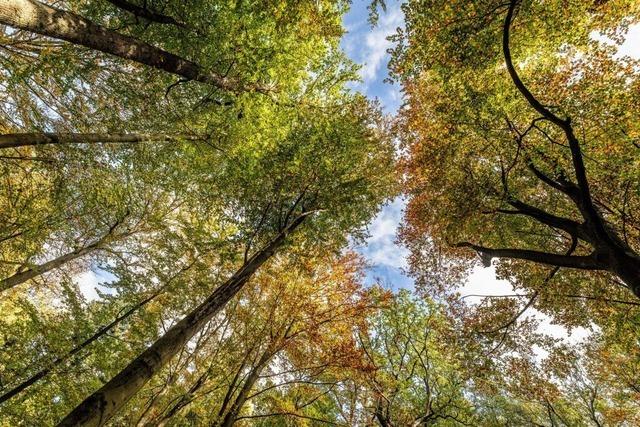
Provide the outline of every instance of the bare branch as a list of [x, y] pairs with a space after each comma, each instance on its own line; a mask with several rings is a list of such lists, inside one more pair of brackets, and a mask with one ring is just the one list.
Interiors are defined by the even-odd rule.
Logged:
[[510, 205], [517, 209], [517, 211], [509, 211], [497, 210], [502, 213], [512, 214], [516, 213], [531, 217], [540, 222], [553, 228], [561, 229], [570, 235], [581, 239], [588, 242], [592, 243], [593, 239], [581, 224], [576, 221], [567, 218], [556, 216], [536, 207], [513, 198], [509, 198], [508, 202]]

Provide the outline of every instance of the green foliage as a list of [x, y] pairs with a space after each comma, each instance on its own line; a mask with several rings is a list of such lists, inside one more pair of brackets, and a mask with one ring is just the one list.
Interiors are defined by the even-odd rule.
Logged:
[[[419, 286], [431, 287], [429, 270], [442, 263], [440, 256], [457, 261], [449, 264], [448, 282], [457, 285], [478, 259], [474, 251], [456, 246], [460, 242], [474, 242], [484, 247], [525, 249], [563, 255], [571, 247], [571, 236], [559, 228], [547, 225], [511, 205], [516, 199], [551, 214], [581, 223], [585, 222], [572, 200], [542, 182], [532, 171], [531, 165], [551, 177], [562, 176], [575, 182], [573, 160], [564, 133], [534, 110], [516, 86], [506, 70], [502, 36], [508, 3], [493, 1], [469, 2], [414, 1], [403, 6], [407, 19], [406, 30], [397, 34], [391, 69], [404, 86], [408, 102], [400, 117], [400, 129], [408, 155], [404, 162], [409, 203], [403, 239], [416, 255], [412, 259]], [[510, 37], [511, 54], [518, 74], [537, 99], [555, 113], [570, 118], [583, 151], [592, 197], [608, 226], [635, 252], [639, 249], [633, 213], [637, 208], [639, 183], [633, 166], [639, 157], [631, 136], [637, 132], [637, 123], [627, 114], [637, 102], [637, 59], [615, 57], [615, 48], [596, 41], [594, 34], [603, 33], [620, 44], [629, 25], [638, 20], [637, 2], [554, 2], [520, 1], [517, 6]], [[525, 261], [502, 259], [498, 264], [499, 275], [530, 292], [541, 292], [535, 306], [572, 326], [586, 326], [603, 318], [591, 306], [559, 295], [609, 296], [613, 299], [629, 299], [629, 293], [622, 287], [612, 285], [612, 276], [603, 272], [582, 273], [563, 267], [547, 285], [550, 267]], [[580, 240], [573, 254], [590, 255], [591, 247]]]
[[[55, 5], [118, 33], [171, 52], [235, 83], [237, 91], [182, 78], [93, 50], [22, 31], [4, 30], [0, 40], [0, 128], [2, 134], [151, 135], [136, 143], [61, 142], [0, 148], [0, 279], [36, 273], [3, 291], [0, 306], [0, 395], [29, 385], [0, 406], [1, 425], [47, 425], [56, 423], [208, 297], [250, 258], [304, 215], [305, 221], [223, 310], [202, 328], [111, 420], [112, 425], [370, 425], [393, 426], [408, 425], [637, 425], [638, 377], [637, 309], [616, 310], [626, 291], [607, 291], [604, 276], [586, 283], [578, 273], [562, 271], [542, 290], [547, 269], [503, 262], [500, 272], [523, 289], [538, 291], [535, 306], [569, 327], [597, 325], [601, 328], [584, 347], [570, 349], [536, 332], [535, 322], [514, 322], [517, 336], [478, 332], [509, 320], [520, 308], [512, 299], [466, 307], [450, 291], [473, 262], [469, 254], [449, 247], [451, 242], [469, 238], [490, 245], [510, 244], [566, 251], [567, 239], [525, 217], [496, 215], [505, 204], [503, 176], [511, 193], [569, 217], [577, 213], [534, 180], [522, 160], [525, 154], [549, 173], [571, 167], [566, 147], [548, 142], [558, 132], [545, 124], [520, 148], [512, 135], [536, 118], [503, 70], [500, 41], [505, 3], [493, 1], [410, 1], [402, 6], [408, 25], [396, 36], [391, 75], [404, 85], [407, 105], [393, 124], [376, 103], [348, 89], [358, 70], [339, 47], [346, 1], [155, 0], [128, 4], [171, 21], [164, 24], [117, 6], [118, 1], [71, 0]], [[556, 111], [570, 114], [584, 138], [593, 190], [611, 225], [637, 249], [638, 234], [633, 212], [638, 202], [638, 169], [621, 166], [637, 164], [637, 121], [631, 111], [637, 102], [637, 61], [614, 59], [612, 49], [596, 43], [591, 35], [598, 30], [619, 43], [638, 14], [636, 2], [521, 1], [513, 28], [513, 55], [528, 86]], [[417, 294], [363, 288], [363, 261], [345, 250], [350, 241], [358, 241], [381, 205], [399, 191], [399, 180], [411, 198], [403, 238], [412, 251], [411, 266], [419, 285]], [[386, 2], [374, 0], [369, 7], [372, 25]], [[85, 278], [93, 272], [104, 281], [95, 293]], [[399, 135], [404, 145], [399, 169], [393, 142]], [[585, 296], [569, 306], [557, 290], [563, 294]], [[537, 347], [550, 353], [544, 361], [535, 354]], [[270, 90], [241, 90], [258, 84]]]

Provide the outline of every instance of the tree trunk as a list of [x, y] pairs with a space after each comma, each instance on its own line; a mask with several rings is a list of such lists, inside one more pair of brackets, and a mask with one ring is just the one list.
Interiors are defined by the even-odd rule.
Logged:
[[0, 135], [0, 149], [27, 146], [54, 144], [74, 144], [97, 143], [136, 143], [158, 141], [178, 141], [185, 140], [189, 141], [200, 140], [203, 138], [187, 135], [179, 135], [149, 134], [101, 133], [15, 133]]
[[267, 348], [267, 349], [263, 354], [256, 365], [252, 368], [239, 393], [220, 425], [222, 427], [232, 427], [236, 420], [240, 411], [246, 402], [249, 394], [267, 363], [271, 360], [276, 353]]
[[[381, 398], [380, 396], [377, 400], [375, 409], [374, 414], [376, 420], [381, 427], [393, 427], [388, 417], [388, 407], [382, 404]], [[387, 412], [386, 416], [383, 411]]]
[[307, 214], [302, 214], [280, 233], [264, 248], [255, 254], [234, 274], [223, 284], [214, 291], [212, 295], [180, 321], [172, 327], [159, 339], [106, 384], [82, 402], [60, 422], [58, 426], [102, 426], [152, 377], [165, 366], [180, 349], [209, 321], [234, 297], [258, 269], [262, 265], [274, 255], [284, 242], [288, 234], [294, 231], [304, 220]]
[[0, 23], [16, 28], [53, 38], [63, 40], [125, 59], [130, 60], [164, 71], [181, 76], [189, 80], [193, 80], [213, 85], [221, 89], [237, 93], [247, 91], [269, 92], [270, 88], [260, 85], [244, 85], [234, 79], [216, 73], [204, 71], [200, 65], [135, 38], [127, 36], [105, 28], [76, 14], [54, 8], [34, 0], [0, 0]]
[[609, 262], [610, 266], [610, 271], [621, 279], [626, 284], [636, 297], [640, 298], [640, 256], [636, 255], [630, 248], [621, 247], [623, 248], [615, 248], [618, 250], [612, 251], [614, 253]]
[[0, 292], [3, 292], [40, 275], [58, 268], [70, 261], [74, 260], [101, 248], [108, 242], [116, 239], [126, 237], [132, 233], [125, 233], [116, 237], [112, 236], [113, 228], [106, 235], [81, 248], [60, 256], [52, 260], [13, 275], [0, 281]]

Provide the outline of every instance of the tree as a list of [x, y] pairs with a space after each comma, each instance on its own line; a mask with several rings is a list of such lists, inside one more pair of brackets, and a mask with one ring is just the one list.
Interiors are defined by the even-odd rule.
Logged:
[[[486, 264], [499, 257], [501, 272], [524, 286], [549, 295], [562, 293], [543, 284], [546, 266], [562, 268], [553, 283], [571, 277], [567, 294], [599, 294], [607, 282], [617, 282], [638, 296], [638, 237], [633, 212], [637, 203], [634, 193], [638, 182], [635, 172], [624, 166], [637, 159], [638, 152], [633, 140], [637, 125], [624, 111], [635, 103], [637, 81], [632, 58], [614, 58], [615, 50], [594, 40], [592, 32], [602, 32], [620, 44], [629, 25], [637, 20], [637, 6], [632, 2], [611, 3], [573, 2], [491, 2], [459, 2], [444, 9], [433, 2], [407, 3], [408, 31], [398, 33], [393, 68], [409, 96], [407, 107], [402, 113], [401, 126], [409, 153], [406, 164], [409, 204], [403, 240], [415, 248], [414, 263], [417, 273], [430, 262], [418, 253], [427, 246], [436, 247], [428, 252], [437, 255], [438, 250], [471, 266], [463, 248], [472, 248]], [[589, 280], [573, 281], [579, 276], [566, 269], [590, 270]], [[617, 286], [607, 292], [615, 298], [622, 294]], [[434, 41], [426, 47], [424, 40]]]
[[[135, 178], [159, 191], [159, 182], [164, 183], [168, 195], [180, 194], [189, 178], [165, 166], [193, 160], [192, 149], [217, 150], [219, 155], [202, 156], [198, 161], [204, 168], [190, 175], [194, 186], [207, 174], [208, 185], [212, 185], [211, 174], [205, 165], [205, 158], [218, 166], [226, 152], [236, 141], [244, 144], [249, 136], [264, 135], [265, 127], [240, 119], [253, 108], [273, 108], [277, 111], [287, 111], [270, 99], [259, 100], [249, 94], [243, 99], [214, 87], [188, 87], [186, 80], [170, 85], [166, 74], [153, 73], [74, 45], [62, 44], [22, 31], [13, 31], [6, 35], [11, 47], [5, 51], [3, 81], [9, 95], [6, 101], [2, 126], [5, 130], [2, 161], [11, 178], [6, 187], [6, 232], [3, 237], [7, 251], [4, 261], [20, 268], [1, 272], [7, 287], [35, 278], [43, 265], [61, 267], [71, 259], [94, 259], [103, 236], [89, 233], [85, 248], [76, 242], [82, 233], [72, 221], [90, 211], [87, 201], [95, 197], [90, 182], [130, 175], [132, 170], [145, 170]], [[317, 71], [317, 81], [305, 92], [310, 103], [328, 86], [350, 74], [351, 70], [335, 49], [335, 39], [339, 32], [339, 4], [321, 8], [291, 5], [286, 16], [258, 7], [257, 16], [250, 5], [220, 11], [216, 2], [201, 2], [189, 24], [189, 28], [160, 25], [149, 28], [147, 22], [130, 22], [131, 12], [138, 15], [146, 13], [128, 2], [114, 2], [115, 6], [89, 2], [75, 5], [90, 17], [106, 22], [143, 39], [176, 46], [188, 57], [195, 54], [211, 62], [201, 67], [215, 69], [235, 82], [242, 73], [276, 75], [283, 86], [278, 92], [284, 102], [302, 95], [299, 87], [309, 69]], [[42, 257], [43, 245], [55, 234], [57, 240], [74, 240], [70, 248], [61, 248], [55, 263], [49, 264], [50, 258], [33, 263], [32, 258]], [[8, 3], [13, 19], [33, 7], [51, 12], [49, 6], [36, 2]], [[67, 183], [75, 178], [84, 180], [86, 187], [82, 195]], [[211, 63], [213, 57], [206, 50], [228, 56], [223, 63]], [[239, 52], [238, 45], [244, 39], [254, 52], [250, 54]], [[181, 1], [168, 6], [178, 14], [185, 16]], [[160, 173], [155, 182], [150, 177], [150, 160]], [[117, 217], [105, 219], [99, 228], [108, 230]], [[59, 215], [69, 207], [79, 205], [83, 208], [68, 215]], [[127, 199], [118, 202], [120, 213], [126, 212]], [[104, 146], [109, 142], [127, 142], [125, 147]], [[127, 143], [147, 141], [146, 147], [133, 147]], [[79, 172], [97, 171], [91, 178], [79, 176]], [[35, 186], [38, 191], [26, 191], [25, 182]], [[303, 26], [309, 20], [317, 20], [318, 26]], [[298, 34], [308, 35], [304, 42], [299, 41]], [[141, 75], [132, 75], [128, 70], [139, 70]], [[185, 148], [182, 142], [190, 142], [195, 146]], [[187, 202], [174, 198], [177, 205]], [[59, 197], [47, 203], [51, 195]], [[36, 187], [35, 178], [43, 182]], [[42, 209], [43, 205], [51, 208], [48, 212]], [[104, 204], [104, 195], [97, 205]], [[335, 69], [344, 66], [343, 73]], [[27, 268], [28, 274], [18, 274]], [[89, 220], [97, 215], [87, 214]], [[132, 199], [142, 196], [128, 195]]]
[[[244, 184], [236, 197], [236, 213], [243, 212], [242, 219], [248, 229], [244, 261], [232, 276], [218, 287], [208, 298], [176, 324], [110, 381], [82, 403], [63, 420], [62, 424], [94, 423], [99, 424], [107, 420], [178, 352], [191, 338], [200, 329], [229, 302], [259, 268], [279, 250], [289, 235], [305, 221], [311, 222], [313, 240], [323, 235], [329, 240], [335, 232], [342, 236], [341, 228], [359, 226], [371, 213], [370, 208], [387, 196], [389, 176], [368, 177], [365, 171], [391, 160], [388, 141], [372, 134], [365, 121], [370, 113], [355, 99], [351, 111], [345, 111], [339, 116], [329, 116], [324, 123], [315, 115], [313, 126], [306, 121], [296, 125], [290, 137], [264, 152], [252, 169], [244, 169], [236, 182]], [[309, 159], [318, 159], [321, 152], [330, 161], [312, 164]], [[275, 179], [277, 183], [272, 192], [265, 192], [269, 181]], [[345, 205], [344, 200], [354, 200], [354, 196], [359, 198], [359, 204]], [[312, 216], [318, 217], [314, 222], [307, 219]], [[342, 192], [336, 193], [335, 188], [340, 188]], [[231, 173], [241, 172], [234, 168]]]
[[[97, 365], [72, 391], [52, 395], [62, 405], [52, 408], [52, 417], [100, 387], [107, 395], [121, 384], [125, 390], [106, 411], [83, 414], [102, 423], [120, 407], [214, 318], [261, 266], [290, 241], [293, 231], [301, 243], [336, 250], [346, 243], [348, 232], [358, 233], [383, 200], [393, 193], [392, 147], [380, 114], [372, 104], [344, 88], [356, 72], [338, 48], [342, 3], [249, 5], [234, 6], [207, 1], [185, 8], [182, 2], [172, 2], [160, 17], [155, 6], [141, 8], [122, 2], [83, 2], [56, 9], [38, 2], [8, 2], [2, 9], [5, 22], [23, 30], [6, 33], [12, 45], [3, 58], [8, 65], [3, 79], [11, 94], [26, 93], [12, 99], [4, 113], [6, 166], [12, 186], [27, 182], [34, 187], [32, 193], [7, 190], [5, 199], [12, 207], [6, 231], [6, 265], [18, 264], [26, 285], [11, 290], [8, 312], [18, 311], [27, 293], [57, 293], [63, 285], [71, 295], [78, 292], [70, 277], [90, 263], [115, 274], [108, 310], [72, 297], [71, 311], [86, 333], [24, 359], [56, 364], [54, 376], [83, 357]], [[91, 341], [95, 333], [141, 301], [136, 292], [153, 296], [174, 266], [185, 264], [185, 259], [198, 259], [193, 274], [178, 282], [186, 291], [164, 293], [122, 324], [130, 343], [115, 347], [109, 333]], [[43, 371], [25, 368], [18, 359], [37, 338], [34, 330], [45, 324], [41, 301], [35, 302], [19, 350], [11, 359], [13, 387]], [[95, 244], [119, 215], [150, 226], [107, 245]], [[267, 97], [248, 87], [262, 80], [274, 81], [277, 95]], [[172, 76], [138, 66], [138, 62], [197, 82], [171, 82]], [[55, 189], [54, 205], [33, 196], [47, 194], [49, 188]], [[93, 37], [64, 25], [71, 22], [96, 32]], [[4, 328], [13, 333], [21, 322], [11, 316]], [[114, 359], [99, 357], [92, 350], [105, 346]], [[62, 336], [70, 327], [65, 321], [49, 335]], [[47, 397], [35, 391], [14, 404]], [[59, 242], [59, 254], [51, 253], [51, 241]], [[383, 173], [371, 177], [370, 169], [379, 169]], [[66, 40], [72, 44], [53, 42], [50, 37]], [[54, 390], [49, 381], [39, 387]], [[109, 144], [142, 140], [146, 143]], [[40, 213], [39, 202], [48, 208]]]
[[366, 406], [372, 417], [380, 427], [406, 425], [417, 426], [451, 422], [455, 424], [470, 425], [474, 423], [472, 403], [466, 399], [464, 394], [466, 378], [460, 362], [463, 357], [461, 349], [455, 347], [450, 323], [442, 311], [435, 303], [414, 298], [406, 291], [400, 291], [383, 310], [371, 317], [368, 334], [360, 335], [361, 345], [371, 366], [367, 380], [370, 393]]
[[[249, 419], [252, 423], [273, 422], [277, 419], [333, 419], [330, 413], [317, 410], [325, 395], [356, 368], [361, 359], [353, 335], [354, 328], [374, 309], [358, 280], [361, 266], [358, 258], [351, 255], [341, 258], [323, 255], [311, 255], [307, 261], [299, 262], [278, 257], [271, 266], [261, 271], [242, 292], [242, 299], [225, 311], [226, 324], [218, 334], [207, 334], [214, 339], [197, 341], [198, 347], [181, 358], [175, 370], [169, 370], [155, 380], [159, 387], [147, 387], [148, 395], [128, 407], [142, 409], [143, 419], [135, 411], [122, 418], [141, 425], [162, 425], [176, 423], [189, 419], [194, 422], [229, 425]], [[193, 366], [188, 372], [182, 369], [186, 364]]]
[[[8, 0], [0, 4], [0, 22], [18, 29], [29, 31], [46, 36], [63, 40], [140, 63], [181, 76], [186, 79], [210, 84], [221, 89], [241, 92], [245, 90], [270, 91], [266, 86], [254, 85], [247, 87], [227, 77], [214, 72], [204, 70], [202, 66], [144, 42], [107, 29], [75, 14], [54, 8], [38, 1], [24, 0]], [[129, 11], [133, 9], [126, 3], [114, 2], [116, 6]], [[154, 21], [158, 22], [157, 15]]]

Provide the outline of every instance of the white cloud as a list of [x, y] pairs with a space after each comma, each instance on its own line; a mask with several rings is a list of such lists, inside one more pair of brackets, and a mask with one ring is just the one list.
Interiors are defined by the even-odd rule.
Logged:
[[74, 281], [78, 284], [80, 291], [86, 300], [90, 302], [100, 299], [98, 292], [98, 290], [103, 293], [108, 293], [113, 292], [113, 289], [100, 285], [111, 282], [116, 278], [106, 272], [101, 270], [95, 271], [90, 269], [78, 274], [74, 277]]
[[406, 203], [400, 198], [396, 198], [393, 202], [385, 206], [369, 225], [369, 231], [370, 237], [367, 239], [365, 247], [360, 250], [367, 260], [374, 265], [385, 266], [398, 269], [406, 268], [407, 263], [408, 250], [405, 248], [395, 243], [397, 238], [397, 232], [402, 216], [402, 211]]
[[366, 54], [365, 59], [365, 64], [361, 70], [361, 75], [365, 82], [369, 82], [375, 80], [379, 71], [383, 64], [383, 60], [387, 59], [387, 51], [391, 46], [391, 42], [387, 39], [395, 30], [398, 24], [393, 22], [397, 19], [401, 20], [402, 16], [398, 11], [392, 11], [392, 13], [383, 16], [379, 25], [376, 29], [368, 34], [365, 40], [365, 49]]
[[[485, 268], [479, 266], [474, 268], [468, 277], [467, 282], [464, 286], [460, 288], [460, 292], [467, 302], [475, 305], [484, 299], [481, 295], [489, 296], [522, 295], [521, 293], [516, 293], [510, 281], [497, 279], [496, 274], [495, 265]], [[552, 337], [561, 339], [566, 343], [574, 345], [584, 341], [593, 333], [589, 330], [581, 327], [575, 328], [570, 332], [567, 328], [553, 323], [553, 319], [547, 315], [533, 308], [529, 308], [524, 316], [533, 318], [539, 321], [538, 331]], [[547, 352], [538, 347], [533, 349], [540, 360], [547, 356]], [[521, 298], [521, 304], [525, 304], [528, 298]]]
[[348, 25], [347, 27], [350, 33], [346, 35], [343, 46], [351, 58], [358, 62], [363, 64], [360, 73], [365, 85], [365, 90], [369, 84], [382, 79], [380, 75], [381, 70], [386, 75], [386, 67], [389, 57], [387, 51], [393, 44], [386, 38], [395, 33], [397, 28], [403, 26], [404, 20], [403, 14], [400, 8], [401, 2], [394, 2], [393, 4], [389, 4], [387, 12], [380, 14], [380, 18], [376, 26], [372, 29], [367, 26], [361, 25]]

